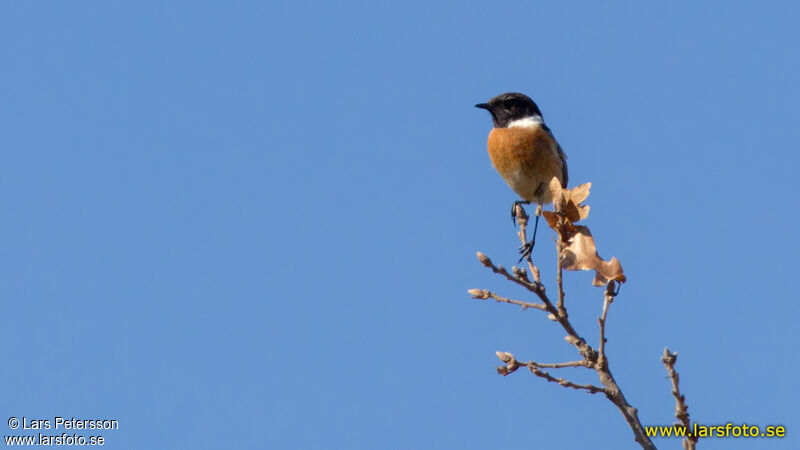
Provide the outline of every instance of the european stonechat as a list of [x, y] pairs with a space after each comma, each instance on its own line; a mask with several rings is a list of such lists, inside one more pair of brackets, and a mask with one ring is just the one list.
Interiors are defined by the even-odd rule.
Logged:
[[563, 188], [567, 186], [568, 174], [565, 154], [551, 131], [544, 122], [541, 111], [533, 100], [524, 94], [511, 92], [499, 95], [486, 102], [474, 106], [487, 110], [491, 113], [494, 125], [488, 137], [488, 152], [493, 165], [507, 183], [523, 200], [515, 202], [512, 206], [512, 220], [516, 219], [516, 207], [518, 203], [528, 204], [532, 203], [537, 204], [535, 226], [532, 241], [520, 248], [524, 259], [530, 253], [535, 243], [535, 237], [542, 205], [551, 201], [549, 184], [553, 177], [557, 177]]

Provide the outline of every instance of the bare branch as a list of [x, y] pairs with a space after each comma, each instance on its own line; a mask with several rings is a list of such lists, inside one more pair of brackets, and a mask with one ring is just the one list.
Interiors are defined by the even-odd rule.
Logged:
[[578, 361], [573, 361], [561, 363], [538, 363], [533, 361], [529, 361], [526, 363], [520, 363], [529, 367], [546, 368], [558, 368], [577, 367], [581, 367], [592, 368], [593, 366], [591, 362], [584, 360]]
[[485, 254], [478, 252], [477, 255], [480, 262], [486, 267], [490, 268], [494, 272], [502, 275], [509, 280], [524, 287], [538, 296], [545, 306], [546, 309], [568, 334], [567, 341], [574, 345], [579, 351], [583, 357], [592, 361], [596, 361], [596, 351], [581, 337], [577, 333], [567, 317], [561, 316], [556, 308], [545, 293], [545, 289], [543, 285], [539, 283], [532, 283], [513, 276], [508, 273], [504, 267], [495, 265]]
[[605, 291], [603, 307], [601, 315], [598, 319], [599, 331], [600, 334], [598, 348], [598, 365], [603, 367], [607, 366], [607, 359], [605, 355], [605, 346], [606, 342], [605, 333], [605, 329], [606, 319], [609, 307], [614, 298], [614, 287], [615, 283], [614, 281], [610, 281]]
[[527, 366], [531, 372], [540, 377], [544, 378], [548, 381], [553, 382], [565, 387], [581, 390], [585, 390], [592, 394], [600, 392], [607, 393], [604, 388], [589, 384], [583, 385], [572, 382], [564, 378], [560, 378], [554, 377], [547, 372], [540, 369], [545, 368], [587, 367], [591, 369], [592, 363], [586, 360], [561, 363], [537, 363], [533, 361], [523, 362], [518, 362], [512, 353], [497, 351], [496, 355], [507, 365], [496, 368], [499, 374], [506, 376], [514, 372], [521, 367]]
[[[487, 256], [479, 252], [478, 259], [486, 267], [535, 294], [542, 303], [530, 303], [501, 297], [487, 290], [474, 289], [469, 291], [474, 298], [488, 299], [493, 298], [499, 302], [516, 304], [525, 307], [532, 307], [548, 312], [548, 318], [558, 322], [566, 333], [565, 340], [576, 348], [583, 358], [582, 360], [559, 363], [518, 362], [511, 353], [497, 351], [497, 356], [506, 364], [497, 368], [498, 373], [506, 376], [525, 366], [537, 376], [566, 387], [585, 391], [593, 394], [602, 392], [620, 411], [634, 434], [635, 440], [646, 450], [655, 449], [654, 445], [646, 433], [638, 417], [638, 410], [628, 403], [610, 371], [607, 357], [605, 353], [606, 347], [605, 327], [609, 308], [617, 293], [615, 289], [617, 282], [607, 280], [602, 313], [598, 319], [600, 339], [597, 351], [592, 348], [577, 332], [569, 320], [564, 302], [562, 255], [571, 238], [576, 227], [572, 225], [572, 221], [585, 218], [588, 213], [588, 207], [575, 204], [566, 209], [556, 206], [556, 212], [547, 216], [548, 224], [559, 234], [556, 243], [558, 258], [558, 271], [557, 275], [558, 297], [555, 305], [546, 294], [545, 288], [541, 283], [538, 269], [533, 263], [529, 254], [527, 258], [528, 266], [534, 281], [529, 280], [524, 269], [513, 268], [513, 276], [503, 266], [495, 266]], [[554, 377], [543, 369], [556, 369], [570, 367], [586, 367], [595, 370], [603, 387], [588, 384], [584, 385], [578, 384], [563, 378]], [[527, 243], [526, 228], [529, 218], [522, 207], [518, 204], [515, 211], [520, 227], [518, 236], [523, 244]], [[582, 191], [576, 196], [578, 204], [588, 193], [587, 185], [581, 185]], [[559, 181], [554, 179], [551, 188], [566, 193], [570, 191], [554, 185]], [[565, 194], [560, 196], [561, 202], [566, 202], [570, 196]]]
[[517, 284], [538, 295], [539, 290], [540, 291], [544, 292], [544, 287], [540, 283], [534, 282], [533, 283], [525, 279], [515, 277], [508, 273], [506, 269], [502, 266], [496, 266], [492, 263], [491, 259], [481, 252], [477, 252], [477, 256], [480, 262], [486, 267], [490, 268], [495, 273], [501, 274], [507, 279]]
[[532, 303], [506, 298], [498, 295], [485, 289], [470, 289], [468, 291], [473, 298], [480, 299], [487, 299], [491, 298], [496, 300], [498, 302], [513, 304], [521, 306], [523, 310], [529, 308], [533, 308], [546, 311], [547, 307], [543, 304]]
[[[677, 353], [672, 353], [665, 347], [664, 354], [661, 359], [667, 370], [672, 384], [672, 394], [676, 401], [675, 416], [684, 428], [691, 431], [691, 423], [687, 405], [685, 400], [685, 396], [680, 393], [679, 384], [679, 375], [674, 367], [677, 359]], [[682, 443], [684, 450], [694, 450], [699, 436], [692, 436], [684, 437]]]
[[563, 278], [562, 254], [564, 246], [559, 240], [556, 244], [557, 246], [557, 278], [558, 296], [557, 307], [560, 315], [567, 316], [567, 314], [564, 302], [565, 295], [562, 278]]
[[530, 371], [536, 375], [547, 380], [547, 381], [557, 383], [562, 386], [579, 390], [585, 390], [591, 394], [595, 394], [601, 392], [608, 395], [607, 391], [603, 388], [589, 384], [583, 385], [577, 384], [563, 378], [555, 378], [545, 371], [533, 366], [529, 366]]

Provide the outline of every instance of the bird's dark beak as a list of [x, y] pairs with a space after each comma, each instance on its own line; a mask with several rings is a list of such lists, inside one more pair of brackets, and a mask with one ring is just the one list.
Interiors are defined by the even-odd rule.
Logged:
[[485, 110], [490, 110], [491, 107], [489, 103], [480, 103], [475, 105], [476, 108], [487, 109]]

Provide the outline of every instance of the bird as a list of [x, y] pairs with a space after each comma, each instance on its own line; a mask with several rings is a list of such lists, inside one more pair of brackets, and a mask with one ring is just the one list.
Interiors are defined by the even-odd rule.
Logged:
[[514, 92], [509, 92], [491, 98], [488, 103], [479, 103], [474, 106], [486, 110], [492, 115], [493, 127], [489, 134], [487, 145], [490, 158], [493, 166], [509, 186], [523, 200], [513, 202], [511, 211], [512, 220], [516, 225], [516, 207], [520, 204], [536, 204], [536, 220], [532, 241], [520, 247], [521, 261], [530, 254], [535, 244], [536, 232], [543, 205], [552, 201], [549, 186], [551, 179], [557, 178], [563, 189], [567, 187], [568, 180], [567, 157], [548, 126], [544, 122], [543, 115], [535, 102], [525, 94]]

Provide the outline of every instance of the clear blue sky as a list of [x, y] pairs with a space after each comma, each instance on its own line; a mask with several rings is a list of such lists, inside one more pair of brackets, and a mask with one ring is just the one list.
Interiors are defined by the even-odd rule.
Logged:
[[[603, 398], [561, 388], [523, 372], [504, 378], [494, 372], [496, 349], [543, 361], [568, 361], [577, 357], [556, 326], [539, 313], [468, 299], [466, 288], [489, 288], [517, 298], [524, 294], [480, 266], [474, 255], [479, 249], [507, 267], [515, 262], [516, 237], [507, 213], [514, 196], [491, 166], [484, 146], [491, 119], [474, 105], [504, 91], [523, 91], [535, 99], [568, 155], [571, 184], [592, 181], [590, 221], [601, 255], [619, 257], [629, 279], [608, 318], [608, 353], [617, 379], [645, 424], [671, 424], [673, 404], [660, 355], [665, 345], [679, 353], [678, 367], [693, 419], [703, 423], [783, 424], [789, 431], [785, 440], [705, 440], [701, 449], [797, 448], [798, 298], [795, 182], [798, 168], [800, 9], [795, 2], [671, 2], [646, 5], [536, 2], [190, 2], [3, 2], [1, 14], [0, 206], [3, 369], [0, 373], [0, 425], [10, 417], [118, 418], [121, 429], [106, 433], [106, 449], [333, 448], [637, 448], [619, 412]], [[587, 273], [569, 274], [567, 303], [576, 326], [594, 344], [602, 296]], [[552, 290], [554, 252], [546, 230], [534, 253]], [[566, 372], [577, 381], [596, 381], [592, 373]], [[681, 448], [678, 441], [658, 440], [663, 448]]]

